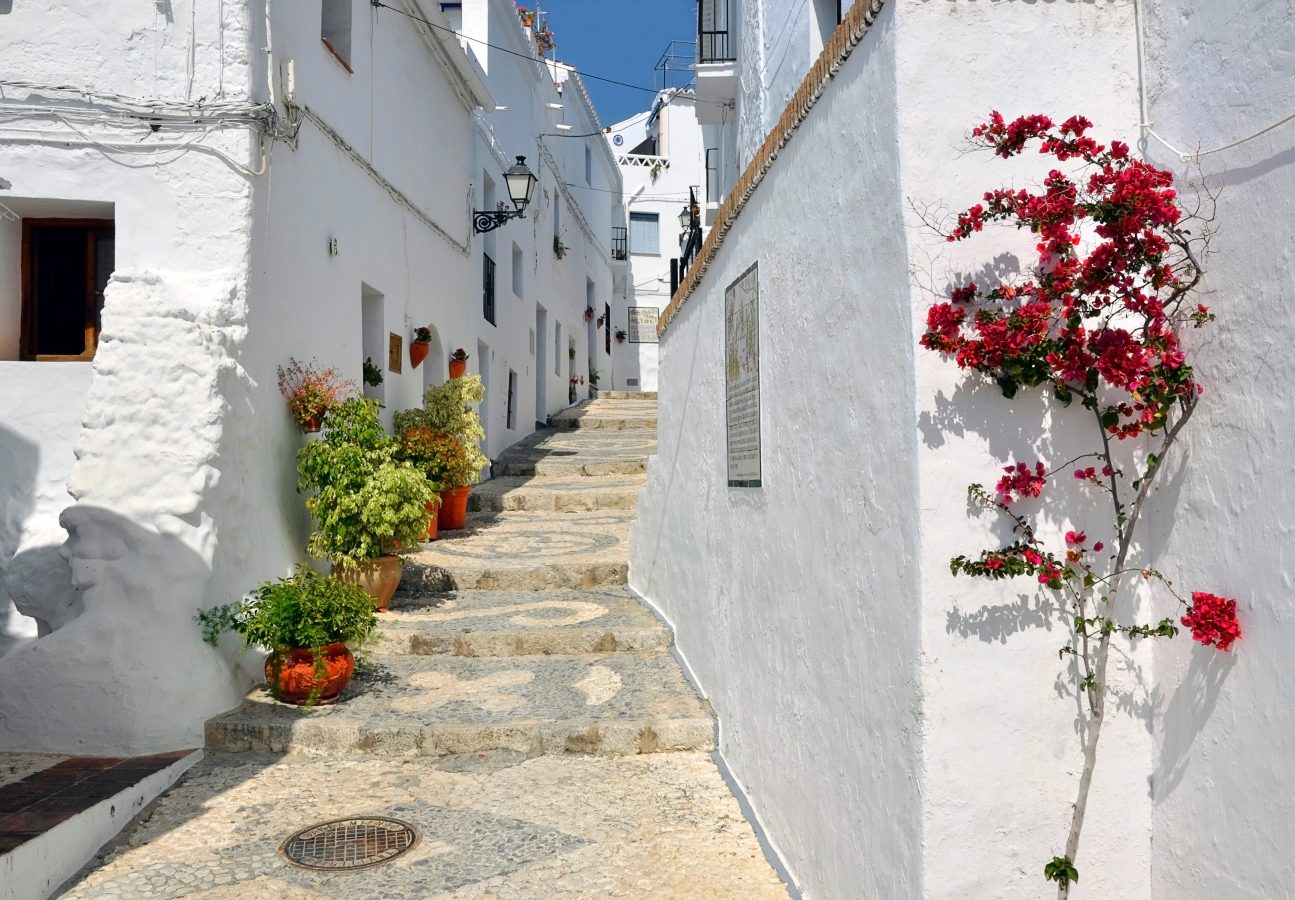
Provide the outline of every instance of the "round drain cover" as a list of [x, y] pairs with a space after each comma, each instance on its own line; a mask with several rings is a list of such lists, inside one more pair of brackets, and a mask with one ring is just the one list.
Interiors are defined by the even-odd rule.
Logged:
[[358, 869], [386, 862], [406, 852], [416, 845], [419, 835], [409, 823], [384, 817], [357, 817], [321, 823], [295, 833], [280, 845], [280, 853], [291, 863], [302, 868], [333, 871]]

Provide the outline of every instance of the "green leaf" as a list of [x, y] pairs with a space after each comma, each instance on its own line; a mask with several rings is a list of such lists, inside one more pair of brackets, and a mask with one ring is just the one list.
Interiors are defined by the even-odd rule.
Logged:
[[1064, 384], [1057, 384], [1054, 391], [1055, 398], [1065, 406], [1069, 406], [1073, 399], [1071, 391]]
[[1102, 426], [1108, 429], [1115, 426], [1119, 423], [1119, 414], [1117, 410], [1113, 409], [1107, 409], [1101, 416], [1101, 422]]
[[1018, 390], [1018, 384], [1016, 380], [1008, 375], [1004, 374], [997, 377], [997, 382], [1004, 397], [1008, 399], [1014, 398]]

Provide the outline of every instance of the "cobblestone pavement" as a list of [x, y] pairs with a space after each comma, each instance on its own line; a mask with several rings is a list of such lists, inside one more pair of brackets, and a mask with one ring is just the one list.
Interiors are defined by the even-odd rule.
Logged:
[[[72, 898], [425, 898], [768, 898], [788, 896], [710, 757], [715, 728], [709, 705], [695, 695], [670, 653], [668, 629], [625, 589], [632, 501], [655, 443], [655, 404], [639, 400], [593, 400], [564, 417], [563, 431], [540, 433], [506, 452], [495, 471], [508, 473], [483, 487], [469, 527], [407, 553], [402, 590], [382, 620], [382, 639], [364, 650], [360, 671], [338, 705], [309, 710], [282, 706], [257, 688], [240, 708], [208, 723], [208, 758], [155, 804], [66, 889]], [[291, 865], [278, 852], [283, 841], [299, 830], [331, 819], [390, 817], [411, 824], [421, 837], [410, 851], [370, 868], [320, 873]]]

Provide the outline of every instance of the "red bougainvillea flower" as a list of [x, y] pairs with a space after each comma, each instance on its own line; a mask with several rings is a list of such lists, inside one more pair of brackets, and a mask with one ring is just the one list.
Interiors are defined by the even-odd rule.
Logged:
[[1003, 469], [1007, 474], [999, 480], [995, 488], [999, 501], [1005, 504], [1010, 504], [1016, 499], [1027, 497], [1039, 497], [1046, 482], [1046, 468], [1042, 462], [1037, 462], [1033, 471], [1024, 463], [1018, 463], [1014, 466], [1009, 465]]
[[1203, 592], [1193, 592], [1191, 604], [1181, 621], [1184, 626], [1191, 629], [1193, 639], [1207, 646], [1213, 646], [1225, 652], [1229, 651], [1231, 646], [1242, 634], [1236, 615], [1236, 600]]
[[1093, 547], [1093, 552], [1095, 553], [1099, 552], [1104, 549], [1104, 543], [1099, 541], [1100, 542], [1095, 543]]

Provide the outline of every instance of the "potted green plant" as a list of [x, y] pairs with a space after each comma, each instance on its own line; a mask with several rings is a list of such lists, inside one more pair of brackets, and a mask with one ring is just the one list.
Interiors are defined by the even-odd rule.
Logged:
[[330, 408], [354, 394], [356, 389], [354, 383], [341, 377], [335, 368], [318, 369], [313, 360], [306, 364], [290, 358], [289, 366], [277, 368], [278, 386], [288, 403], [291, 414], [304, 431], [311, 433], [319, 431], [324, 417]]
[[458, 379], [462, 377], [466, 371], [467, 363], [469, 356], [463, 348], [457, 348], [450, 357], [448, 364], [449, 375], [450, 379]]
[[412, 425], [399, 432], [398, 458], [409, 463], [424, 473], [432, 490], [436, 492], [437, 497], [425, 505], [429, 518], [425, 538], [429, 541], [438, 539], [438, 518], [441, 492], [448, 484], [442, 462], [438, 439], [442, 437], [425, 425]]
[[431, 329], [425, 326], [415, 328], [414, 337], [410, 344], [410, 355], [411, 367], [415, 369], [425, 360], [430, 351], [432, 334]]
[[436, 475], [442, 486], [438, 529], [452, 530], [464, 527], [467, 501], [471, 488], [489, 462], [477, 445], [486, 435], [475, 407], [484, 400], [484, 387], [479, 375], [468, 375], [426, 389], [422, 408], [398, 411], [393, 419], [398, 434], [411, 427], [424, 426], [437, 435], [453, 439], [461, 448], [463, 459], [459, 458], [452, 448], [443, 442], [438, 443], [435, 451], [438, 456]]
[[568, 251], [568, 247], [562, 242], [559, 236], [555, 235], [553, 239], [553, 249], [556, 259], [560, 260], [564, 258]]
[[618, 343], [624, 343], [627, 338], [627, 331], [624, 329], [615, 329], [615, 338]]
[[570, 360], [574, 360], [576, 356], [576, 351], [574, 347], [569, 347], [568, 351], [568, 355]]
[[306, 549], [315, 557], [330, 560], [336, 578], [357, 583], [375, 597], [379, 611], [385, 610], [400, 581], [401, 559], [395, 552], [401, 547], [417, 543], [427, 531], [427, 505], [436, 495], [422, 471], [397, 458], [398, 444], [386, 435], [379, 420], [377, 403], [367, 398], [348, 399], [329, 414], [323, 439], [306, 445], [298, 454], [298, 490], [318, 492], [306, 501], [316, 523]]
[[265, 663], [266, 680], [271, 694], [279, 701], [300, 705], [334, 702], [348, 685], [354, 670], [354, 657], [347, 643], [358, 645], [369, 637], [377, 624], [371, 597], [357, 586], [322, 575], [301, 564], [290, 578], [263, 582], [249, 598], [198, 613], [197, 619], [203, 628], [204, 640], [214, 646], [223, 631], [235, 631], [248, 646], [268, 647], [271, 651]]

